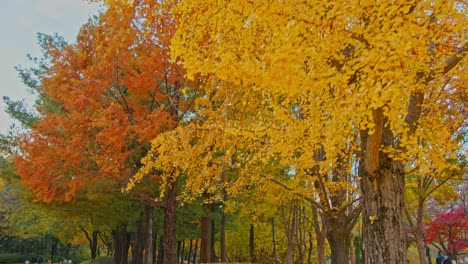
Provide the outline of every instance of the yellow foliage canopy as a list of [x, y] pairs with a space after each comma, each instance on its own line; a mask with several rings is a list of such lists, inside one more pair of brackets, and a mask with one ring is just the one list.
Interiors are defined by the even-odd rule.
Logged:
[[[437, 172], [455, 166], [449, 160], [455, 158], [460, 146], [456, 137], [466, 123], [466, 60], [462, 60], [467, 50], [466, 1], [383, 1], [377, 5], [374, 1], [229, 1], [191, 0], [181, 2], [173, 11], [179, 20], [179, 26], [171, 46], [173, 59], [180, 61], [187, 70], [188, 77], [205, 76], [207, 81], [196, 104], [195, 123], [175, 133], [163, 135], [155, 140], [153, 151], [160, 161], [148, 162], [146, 166], [167, 169], [169, 159], [171, 170], [196, 172], [197, 181], [206, 182], [208, 178], [219, 177], [221, 169], [215, 170], [206, 164], [215, 152], [229, 153], [223, 161], [226, 167], [236, 148], [238, 153], [236, 161], [244, 160], [247, 172], [268, 164], [274, 159], [284, 167], [293, 166], [297, 172], [309, 172], [318, 167], [322, 175], [330, 173], [339, 168], [350, 174], [366, 150], [361, 144], [363, 135], [373, 135], [377, 126], [376, 115], [382, 115], [386, 129], [390, 129], [394, 139], [393, 144], [377, 147], [392, 159], [404, 163], [408, 161], [422, 173]], [[194, 139], [198, 142], [210, 141], [202, 147], [194, 145]], [[317, 160], [319, 149], [326, 155]], [[179, 145], [177, 151], [168, 147], [175, 144]]]

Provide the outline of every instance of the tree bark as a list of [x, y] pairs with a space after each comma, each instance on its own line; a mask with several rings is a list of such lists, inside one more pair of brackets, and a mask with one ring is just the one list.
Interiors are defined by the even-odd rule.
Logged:
[[313, 239], [312, 232], [309, 231], [308, 233], [308, 237], [309, 245], [308, 250], [307, 263], [310, 264], [312, 263], [312, 259], [313, 245]]
[[137, 227], [134, 237], [132, 247], [132, 259], [131, 263], [134, 264], [143, 264], [144, 251], [145, 235], [144, 219], [144, 215], [142, 212], [136, 222], [136, 229]]
[[181, 262], [182, 264], [184, 263], [185, 253], [185, 240], [182, 241], [181, 250], [180, 256]]
[[177, 255], [176, 232], [176, 213], [177, 203], [176, 199], [177, 195], [177, 180], [174, 180], [174, 182], [170, 183], [167, 189], [167, 193], [164, 214], [164, 251], [163, 264], [170, 264], [177, 263]]
[[212, 233], [211, 226], [211, 206], [209, 205], [205, 205], [204, 208], [204, 216], [202, 217], [201, 224], [201, 241], [200, 258], [200, 262], [203, 263], [208, 263], [212, 261], [211, 258], [211, 231]]
[[153, 240], [153, 215], [154, 207], [150, 205], [145, 205], [145, 225], [146, 229], [145, 236], [145, 243], [144, 258], [143, 263], [146, 264], [153, 264], [154, 255]]
[[389, 168], [377, 171], [375, 176], [366, 175], [363, 179], [362, 183], [363, 201], [364, 208], [363, 217], [363, 233], [365, 256], [365, 263], [386, 264], [397, 264], [406, 263], [406, 241], [402, 219], [403, 199], [403, 190], [404, 184], [403, 175], [396, 173]]
[[[182, 241], [177, 241], [177, 254], [179, 260], [181, 255], [182, 249]], [[180, 263], [178, 260], [177, 263]]]
[[[215, 223], [214, 219], [211, 219], [211, 246], [210, 244], [211, 252], [211, 259], [212, 261], [216, 261], [216, 254], [214, 249], [215, 247], [215, 236], [216, 230]], [[212, 213], [214, 211], [214, 207], [212, 204], [211, 209]]]
[[249, 248], [250, 262], [254, 263], [256, 262], [255, 253], [255, 244], [254, 229], [254, 225], [252, 224], [250, 224], [249, 237]]
[[164, 260], [164, 236], [161, 236], [160, 238], [159, 245], [157, 261], [157, 264], [163, 264]]
[[344, 263], [349, 264], [350, 260], [349, 256], [351, 240], [351, 233], [349, 232], [345, 233], [341, 232], [337, 232], [337, 230], [334, 230], [332, 226], [330, 225], [326, 236], [330, 246], [331, 254], [331, 264], [340, 264]]
[[224, 207], [226, 206], [223, 205], [221, 217], [220, 230], [220, 253], [221, 261], [224, 262], [228, 262], [227, 256], [226, 241], [225, 227], [226, 225], [226, 214], [224, 210]]
[[58, 249], [60, 240], [58, 238], [52, 237], [51, 254], [51, 258], [49, 258], [53, 261], [54, 261], [55, 257], [56, 256], [58, 252], [57, 253]]
[[286, 264], [293, 264], [294, 260], [293, 258], [294, 250], [294, 231], [297, 223], [296, 214], [295, 210], [292, 210], [289, 221], [285, 211], [285, 206], [282, 206], [281, 208], [283, 220], [283, 224], [285, 228], [285, 232], [287, 240], [286, 262]]
[[322, 218], [321, 224], [321, 228], [320, 226], [320, 222], [318, 218], [318, 209], [314, 206], [312, 206], [313, 223], [314, 227], [316, 240], [317, 248], [317, 255], [318, 263], [321, 264], [326, 264], [325, 244], [327, 225], [327, 224]]
[[189, 248], [188, 257], [187, 263], [189, 264], [191, 263], [192, 253], [193, 242], [190, 238]]
[[362, 148], [364, 151], [364, 156], [359, 168], [359, 172], [361, 177], [363, 212], [363, 223], [364, 259], [365, 263], [380, 264], [401, 264], [407, 262], [406, 251], [406, 235], [404, 231], [403, 216], [404, 199], [403, 195], [403, 191], [405, 183], [404, 178], [405, 174], [402, 164], [398, 161], [392, 160], [387, 154], [382, 151], [382, 147], [390, 146], [394, 146], [395, 142], [392, 132], [386, 122], [382, 109], [377, 109], [373, 111], [375, 127], [374, 133], [369, 136], [369, 131], [361, 131], [361, 138]]
[[118, 225], [116, 229], [113, 233], [113, 250], [114, 248], [113, 263], [116, 264], [127, 264], [128, 262], [128, 257], [129, 239], [129, 235], [127, 231], [127, 227], [126, 224], [120, 224], [122, 225]]
[[81, 229], [84, 233], [89, 243], [91, 254], [92, 259], [95, 259], [97, 256], [98, 234], [99, 231], [93, 230], [91, 237], [84, 227], [80, 226]]
[[199, 242], [197, 239], [195, 243], [194, 254], [193, 259], [193, 263], [194, 263], [198, 262], [196, 261], [198, 257], [198, 246]]

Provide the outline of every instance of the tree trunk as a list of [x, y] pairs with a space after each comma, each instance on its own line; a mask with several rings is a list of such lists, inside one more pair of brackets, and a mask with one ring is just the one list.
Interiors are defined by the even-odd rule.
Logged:
[[99, 231], [93, 230], [91, 237], [84, 227], [80, 226], [81, 229], [85, 235], [89, 243], [91, 254], [92, 259], [95, 259], [97, 256], [98, 234]]
[[[313, 225], [314, 227], [315, 235], [317, 247], [317, 259], [319, 264], [326, 264], [325, 243], [326, 237], [327, 224], [324, 220], [320, 221], [318, 217], [318, 210], [313, 204], [312, 206]], [[321, 228], [320, 226], [321, 223]]]
[[182, 248], [182, 241], [177, 241], [177, 253], [178, 259], [177, 263], [180, 263], [179, 259], [180, 259], [181, 252]]
[[190, 238], [189, 248], [188, 257], [187, 263], [189, 264], [191, 263], [192, 253], [193, 242]]
[[136, 222], [136, 230], [132, 246], [132, 259], [131, 263], [134, 264], [143, 264], [144, 252], [145, 234], [144, 219], [144, 215], [142, 212]]
[[59, 240], [58, 238], [52, 237], [51, 253], [51, 257], [50, 260], [53, 261], [54, 261], [55, 257], [58, 252]]
[[[354, 243], [353, 239], [351, 238], [349, 258], [350, 259], [349, 262], [351, 264], [357, 264], [356, 261], [356, 257]], [[353, 237], [352, 234], [351, 237]]]
[[176, 201], [177, 193], [177, 180], [174, 180], [169, 186], [167, 190], [166, 201], [164, 213], [164, 259], [163, 264], [170, 264], [177, 263], [177, 255], [176, 232], [176, 217], [177, 199]]
[[[214, 249], [215, 247], [215, 235], [216, 231], [215, 226], [215, 222], [213, 218], [211, 221], [211, 246], [210, 244], [211, 252], [211, 261], [217, 262], [216, 261], [216, 254]], [[211, 207], [211, 212], [215, 211], [214, 210], [213, 204]]]
[[224, 210], [225, 205], [222, 209], [220, 228], [220, 253], [221, 261], [224, 262], [228, 262], [227, 256], [226, 241], [225, 227], [226, 223], [226, 214]]
[[294, 250], [294, 232], [296, 224], [297, 224], [296, 219], [296, 213], [293, 209], [290, 215], [291, 218], [289, 222], [288, 220], [288, 216], [286, 214], [285, 210], [285, 206], [282, 206], [281, 208], [283, 220], [283, 224], [285, 228], [285, 232], [287, 240], [286, 262], [286, 264], [293, 264], [294, 260], [293, 258]]
[[153, 238], [153, 263], [156, 264], [158, 260], [157, 261], [158, 255], [157, 257], [158, 243], [159, 237], [157, 233], [156, 232]]
[[[428, 261], [426, 254], [426, 246], [424, 242], [424, 238], [423, 234], [417, 234], [419, 233], [417, 229], [415, 237], [416, 239], [417, 248], [420, 264], [428, 264], [432, 262], [429, 262]], [[430, 259], [428, 260], [430, 261]]]
[[255, 242], [254, 229], [254, 225], [252, 224], [250, 224], [249, 239], [249, 249], [250, 261], [251, 263], [255, 263], [256, 262], [255, 251]]
[[368, 131], [361, 131], [361, 142], [364, 155], [359, 167], [359, 173], [361, 177], [363, 212], [363, 223], [364, 259], [365, 263], [380, 264], [401, 264], [407, 262], [406, 251], [406, 235], [404, 231], [403, 216], [404, 199], [403, 195], [403, 191], [405, 183], [404, 178], [404, 168], [400, 162], [392, 160], [382, 149], [386, 147], [394, 147], [395, 141], [393, 134], [386, 122], [382, 109], [377, 109], [373, 111], [373, 117], [375, 126], [373, 132], [370, 136]]
[[297, 206], [296, 205], [295, 210], [297, 213], [297, 223], [295, 232], [297, 251], [299, 255], [298, 257], [297, 264], [304, 264], [305, 255], [307, 248], [306, 241], [306, 237], [304, 224], [305, 212], [305, 208], [301, 206]]
[[127, 232], [127, 228], [126, 224], [122, 224], [118, 226], [117, 226], [116, 230], [113, 233], [113, 247], [114, 251], [113, 262], [115, 264], [127, 264], [128, 262], [128, 257], [129, 239], [129, 235]]
[[312, 259], [313, 245], [313, 239], [312, 234], [309, 230], [308, 234], [309, 240], [308, 255], [307, 259], [307, 263], [310, 264], [312, 263]]
[[375, 176], [366, 175], [363, 179], [362, 183], [363, 203], [363, 233], [365, 256], [365, 263], [386, 264], [397, 264], [406, 263], [406, 243], [402, 220], [403, 198], [403, 190], [404, 184], [403, 175], [395, 174], [390, 168], [378, 170]]
[[157, 264], [163, 264], [164, 260], [164, 236], [161, 236], [160, 239], [158, 253]]
[[202, 217], [201, 224], [201, 241], [200, 258], [200, 262], [203, 263], [207, 263], [211, 262], [211, 206], [209, 205], [205, 205], [204, 208], [204, 216]]
[[273, 216], [271, 219], [272, 230], [272, 234], [273, 250], [273, 254], [274, 264], [278, 264], [279, 263], [277, 255], [276, 243], [275, 232], [275, 222]]
[[144, 259], [143, 263], [146, 264], [153, 264], [154, 255], [153, 254], [154, 250], [153, 245], [153, 215], [154, 207], [149, 205], [145, 205], [145, 220], [146, 224], [145, 225], [146, 229], [145, 236], [145, 242]]
[[198, 255], [198, 247], [199, 241], [197, 240], [196, 239], [194, 251], [193, 263], [197, 263]]
[[331, 254], [331, 264], [340, 264], [344, 263], [349, 264], [350, 260], [349, 256], [351, 240], [351, 233], [338, 232], [334, 229], [332, 225], [329, 225], [326, 236], [330, 246]]
[[416, 229], [415, 236], [417, 249], [420, 262], [420, 264], [431, 264], [431, 259], [429, 254], [429, 259], [427, 255], [429, 249], [426, 243], [424, 233], [424, 205], [425, 201], [424, 197], [420, 197], [418, 202], [418, 206], [416, 214]]
[[185, 246], [186, 244], [184, 239], [182, 242], [180, 257], [181, 261], [182, 264], [184, 263], [185, 253]]

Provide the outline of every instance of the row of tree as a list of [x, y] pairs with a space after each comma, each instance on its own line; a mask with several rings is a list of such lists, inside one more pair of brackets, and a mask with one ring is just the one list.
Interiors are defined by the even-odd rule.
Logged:
[[[7, 101], [9, 113], [24, 124], [23, 132], [5, 138], [5, 150], [30, 198], [59, 215], [73, 216], [91, 225], [93, 231], [86, 234], [94, 259], [99, 235], [105, 224], [113, 236], [112, 250], [115, 263], [127, 263], [130, 244], [137, 263], [155, 263], [155, 251], [162, 252], [160, 263], [178, 263], [177, 241], [198, 239], [197, 235], [182, 235], [179, 229], [201, 226], [200, 261], [214, 261], [213, 211], [219, 214], [219, 256], [222, 261], [228, 261], [228, 239], [226, 228], [236, 226], [228, 217], [234, 213], [240, 214], [236, 221], [248, 219], [249, 260], [260, 262], [311, 263], [314, 250], [318, 263], [325, 263], [328, 242], [332, 263], [346, 263], [362, 256], [364, 263], [402, 264], [407, 261], [408, 229], [417, 247], [421, 263], [429, 263], [426, 244], [435, 238], [426, 234], [424, 226], [427, 206], [435, 197], [455, 195], [454, 187], [463, 186], [461, 193], [467, 191], [464, 181], [466, 154], [466, 59], [468, 44], [465, 26], [467, 2], [454, 0], [435, 4], [429, 1], [394, 1], [377, 5], [370, 1], [300, 1], [284, 2], [230, 1], [108, 1], [104, 11], [82, 27], [75, 44], [68, 44], [58, 36], [38, 35], [44, 55], [33, 69], [18, 68], [21, 78], [37, 94], [36, 113], [29, 113], [20, 102]], [[362, 248], [353, 248], [353, 237], [358, 221], [362, 229]], [[254, 227], [261, 228], [264, 241], [273, 241], [273, 247], [263, 247], [255, 243], [259, 233]], [[275, 242], [278, 238], [285, 242], [283, 248]], [[239, 252], [233, 255], [245, 259], [245, 253]], [[281, 222], [281, 233], [274, 225]], [[85, 231], [83, 222], [76, 225]]]

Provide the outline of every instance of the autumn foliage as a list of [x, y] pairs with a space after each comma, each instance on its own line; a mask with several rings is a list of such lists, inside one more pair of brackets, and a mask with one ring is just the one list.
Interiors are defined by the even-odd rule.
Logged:
[[[301, 226], [295, 217], [304, 216], [303, 202], [310, 206], [316, 238], [321, 247], [320, 261], [325, 262], [325, 236], [330, 244], [333, 263], [348, 263], [353, 229], [361, 214], [366, 263], [399, 264], [406, 261], [406, 237], [403, 218], [405, 203], [403, 195], [406, 181], [438, 183], [461, 170], [460, 151], [467, 123], [467, 66], [468, 36], [466, 26], [467, 3], [463, 1], [381, 1], [378, 5], [372, 1], [231, 1], [203, 0], [164, 1], [144, 0], [124, 1], [106, 0], [106, 9], [100, 16], [84, 25], [74, 45], [46, 40], [44, 47], [48, 62], [45, 72], [39, 72], [37, 90], [40, 96], [38, 107], [40, 118], [22, 138], [21, 153], [15, 160], [17, 172], [39, 201], [72, 201], [83, 194], [111, 190], [139, 193], [149, 203], [155, 204], [164, 199], [171, 200], [171, 216], [165, 226], [174, 225], [177, 202], [227, 203], [228, 199], [269, 201], [268, 206], [279, 205], [286, 229]], [[428, 241], [449, 239], [466, 225], [466, 219], [458, 212], [439, 216], [428, 227]], [[287, 262], [293, 264], [294, 232], [288, 230]], [[448, 243], [452, 252], [467, 246], [461, 242]], [[175, 225], [172, 240], [164, 242], [175, 250]], [[288, 194], [289, 208], [277, 188]], [[171, 259], [177, 259], [173, 249]]]
[[150, 140], [154, 138], [162, 131], [170, 130], [179, 121], [179, 117], [170, 113], [176, 104], [182, 114], [186, 110], [184, 104], [178, 101], [179, 91], [175, 90], [175, 84], [183, 75], [183, 70], [168, 58], [169, 42], [174, 29], [174, 24], [168, 13], [151, 12], [154, 10], [168, 10], [170, 6], [161, 6], [162, 4], [146, 1], [138, 5], [116, 4], [111, 7], [97, 19], [93, 19], [83, 26], [75, 44], [56, 45], [53, 41], [46, 42], [45, 48], [46, 56], [50, 57], [50, 66], [40, 78], [40, 84], [36, 89], [44, 101], [38, 108], [42, 118], [24, 138], [21, 148], [25, 154], [18, 157], [16, 161], [18, 174], [22, 177], [24, 185], [34, 191], [39, 201], [72, 201], [78, 192], [86, 188], [92, 193], [93, 186], [100, 188], [107, 185], [98, 183], [110, 181], [118, 185], [108, 185], [104, 188], [120, 191], [120, 187], [138, 170], [140, 160], [148, 149]]
[[426, 224], [426, 238], [429, 243], [436, 243], [440, 245], [445, 252], [455, 255], [464, 250], [468, 249], [468, 243], [467, 239], [468, 233], [468, 214], [463, 206], [451, 209], [450, 211], [437, 215], [434, 219]]

